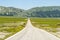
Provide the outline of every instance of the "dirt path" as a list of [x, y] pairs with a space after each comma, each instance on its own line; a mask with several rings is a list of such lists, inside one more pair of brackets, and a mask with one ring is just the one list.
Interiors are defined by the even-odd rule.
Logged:
[[49, 33], [44, 30], [33, 27], [30, 21], [30, 19], [28, 19], [26, 26], [23, 30], [10, 37], [4, 40], [60, 40], [60, 39], [53, 35]]

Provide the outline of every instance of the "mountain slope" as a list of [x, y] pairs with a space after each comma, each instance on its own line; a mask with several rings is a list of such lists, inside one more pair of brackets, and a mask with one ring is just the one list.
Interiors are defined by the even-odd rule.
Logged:
[[6, 7], [0, 6], [0, 16], [13, 16], [18, 17], [16, 16], [21, 17], [60, 17], [60, 6], [54, 6], [42, 7], [36, 7], [26, 10], [16, 8], [12, 7]]
[[30, 9], [24, 12], [27, 13], [25, 15], [29, 17], [60, 17], [60, 6], [52, 6], [48, 7], [37, 7]]
[[6, 7], [0, 6], [0, 16], [18, 16], [18, 15], [25, 10], [21, 9], [20, 9], [12, 7]]

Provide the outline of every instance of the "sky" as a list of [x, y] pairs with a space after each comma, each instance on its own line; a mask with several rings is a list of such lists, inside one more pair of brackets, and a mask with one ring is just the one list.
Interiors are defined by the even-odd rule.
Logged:
[[34, 7], [38, 7], [47, 6], [60, 6], [60, 0], [0, 0], [0, 6], [13, 7], [24, 9], [29, 9]]

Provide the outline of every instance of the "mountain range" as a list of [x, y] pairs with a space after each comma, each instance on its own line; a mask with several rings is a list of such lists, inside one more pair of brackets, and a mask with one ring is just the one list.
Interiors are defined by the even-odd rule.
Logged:
[[0, 16], [6, 16], [19, 17], [44, 17], [42, 18], [49, 17], [60, 17], [60, 6], [51, 6], [39, 7], [35, 7], [27, 10], [16, 8], [12, 7], [8, 7], [0, 6]]

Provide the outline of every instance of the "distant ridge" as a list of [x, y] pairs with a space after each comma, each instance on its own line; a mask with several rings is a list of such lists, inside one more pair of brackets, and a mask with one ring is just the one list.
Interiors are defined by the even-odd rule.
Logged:
[[60, 6], [53, 6], [41, 7], [35, 7], [27, 10], [16, 8], [12, 7], [8, 7], [0, 6], [0, 16], [10, 16], [15, 17], [13, 16], [18, 17], [41, 17], [45, 18], [48, 17], [46, 18], [51, 17], [60, 17]]

